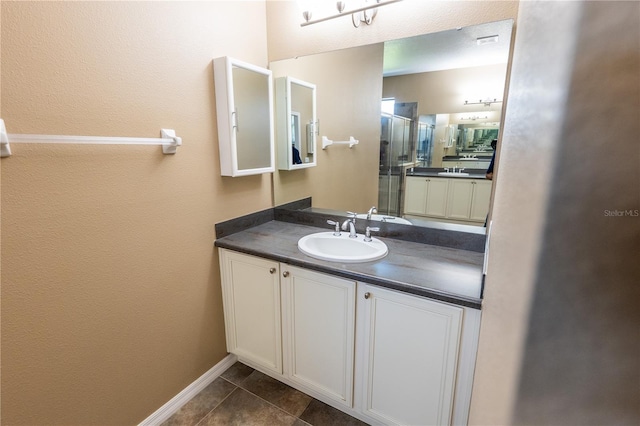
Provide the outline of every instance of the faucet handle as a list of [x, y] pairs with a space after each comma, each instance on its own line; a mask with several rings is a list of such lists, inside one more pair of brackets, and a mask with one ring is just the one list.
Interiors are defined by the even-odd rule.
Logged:
[[371, 235], [371, 231], [375, 231], [376, 232], [380, 230], [380, 228], [378, 227], [371, 227], [367, 226], [365, 230], [365, 236], [364, 241], [367, 242], [371, 242], [372, 240]]
[[356, 219], [357, 215], [357, 213], [349, 211], [347, 211], [347, 216], [352, 219]]
[[327, 223], [330, 225], [334, 225], [335, 226], [333, 235], [335, 236], [339, 236], [341, 235], [340, 230], [340, 225], [338, 221], [328, 220], [327, 219]]

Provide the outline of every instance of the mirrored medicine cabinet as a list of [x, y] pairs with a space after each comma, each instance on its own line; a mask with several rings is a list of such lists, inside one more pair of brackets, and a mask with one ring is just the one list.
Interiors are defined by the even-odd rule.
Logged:
[[275, 168], [275, 159], [273, 117], [273, 88], [271, 71], [230, 57], [221, 57], [213, 60], [218, 132], [221, 172], [222, 176], [230, 176], [235, 177], [273, 172]]
[[316, 140], [317, 130], [316, 103], [316, 85], [288, 76], [275, 79], [276, 131], [276, 137], [278, 149], [278, 170], [294, 170], [316, 166]]

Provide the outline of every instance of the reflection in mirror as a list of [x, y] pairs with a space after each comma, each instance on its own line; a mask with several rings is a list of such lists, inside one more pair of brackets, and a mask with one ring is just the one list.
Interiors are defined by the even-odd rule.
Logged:
[[415, 150], [412, 145], [411, 130], [412, 121], [408, 118], [386, 113], [381, 113], [380, 161], [378, 209], [382, 213], [387, 215], [400, 216], [401, 205], [399, 204], [402, 180], [398, 172], [404, 164], [414, 164], [413, 157]]
[[269, 106], [270, 102], [269, 91], [269, 84], [270, 76], [263, 74], [238, 66], [232, 66], [233, 80], [233, 89], [235, 97], [235, 111], [236, 141], [238, 168], [242, 170], [266, 168], [270, 166], [271, 158], [271, 141], [269, 135], [265, 130], [270, 128], [270, 121]]
[[300, 154], [302, 148], [301, 146], [300, 123], [300, 113], [293, 111], [291, 113], [291, 133], [292, 155], [292, 164], [302, 164], [302, 160]]
[[315, 150], [316, 136], [315, 128], [317, 120], [316, 116], [315, 85], [290, 77], [276, 78], [276, 135], [278, 147], [278, 168], [282, 170], [292, 170], [316, 166]]
[[[360, 137], [362, 150], [345, 153], [351, 156], [360, 155], [367, 156], [365, 163], [378, 165], [374, 175], [362, 168], [345, 166], [331, 168], [331, 173], [342, 182], [352, 182], [365, 175], [370, 183], [358, 186], [361, 192], [377, 185], [377, 195], [357, 204], [347, 204], [341, 194], [349, 190], [351, 185], [333, 187], [334, 204], [319, 181], [307, 183], [307, 195], [313, 198], [313, 210], [357, 211], [361, 213], [374, 204], [381, 214], [402, 217], [418, 225], [433, 226], [433, 221], [483, 226], [489, 204], [491, 182], [484, 180], [485, 172], [494, 153], [489, 142], [497, 137], [500, 127], [513, 20], [507, 20], [384, 42], [382, 63], [376, 65], [369, 61], [371, 69], [377, 70], [383, 96], [373, 99], [370, 92], [352, 90], [348, 97], [332, 89], [332, 81], [322, 81], [322, 93], [332, 92], [333, 97], [318, 99], [318, 108], [322, 111], [340, 104], [348, 104], [353, 99], [369, 99], [370, 104], [365, 108], [352, 109], [348, 116], [349, 122], [343, 133], [349, 133], [351, 128], [363, 128], [365, 114], [377, 108], [379, 141]], [[272, 64], [282, 73], [290, 66], [302, 69], [302, 64], [308, 62], [323, 70], [336, 69], [337, 63], [321, 63], [326, 54], [318, 54]], [[369, 49], [367, 59], [372, 60], [376, 48], [372, 45], [346, 49], [343, 56], [348, 58], [363, 57], [360, 52]], [[274, 191], [276, 200], [292, 201], [282, 181], [275, 180]], [[370, 88], [376, 87], [373, 80], [364, 81], [356, 76], [348, 81], [352, 87], [368, 84]], [[406, 183], [409, 177], [416, 179], [411, 185], [410, 192]], [[386, 110], [381, 103], [382, 99], [392, 106]], [[340, 68], [343, 73], [354, 65], [345, 65]], [[450, 173], [446, 176], [440, 175], [446, 167]], [[439, 199], [442, 205], [432, 205], [434, 199]], [[367, 145], [376, 145], [375, 149], [364, 150]], [[333, 124], [323, 119], [324, 128]], [[407, 213], [407, 205], [411, 206], [412, 215]], [[345, 83], [345, 75], [338, 82]], [[374, 162], [368, 157], [375, 155]]]

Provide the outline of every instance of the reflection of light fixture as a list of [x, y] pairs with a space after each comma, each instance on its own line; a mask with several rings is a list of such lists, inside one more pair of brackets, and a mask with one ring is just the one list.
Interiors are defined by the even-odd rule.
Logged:
[[403, 0], [373, 0], [373, 4], [352, 8], [354, 9], [345, 10], [347, 1], [337, 1], [336, 6], [337, 14], [311, 20], [313, 14], [310, 9], [306, 9], [302, 13], [304, 21], [301, 25], [302, 27], [351, 14], [354, 27], [359, 27], [362, 22], [368, 25], [372, 23], [374, 18], [377, 13], [377, 8], [383, 6], [401, 1]]
[[480, 105], [489, 106], [493, 103], [500, 103], [503, 101], [499, 101], [495, 98], [492, 100], [488, 98], [483, 100], [481, 99], [477, 102], [470, 102], [465, 100], [464, 105]]
[[488, 117], [487, 115], [483, 116], [477, 116], [473, 115], [475, 116], [463, 117], [461, 117], [460, 120], [475, 120], [484, 119], [488, 119]]
[[477, 38], [477, 45], [482, 45], [494, 43], [497, 43], [499, 39], [499, 35], [491, 35], [493, 36], [489, 36], [481, 37]]

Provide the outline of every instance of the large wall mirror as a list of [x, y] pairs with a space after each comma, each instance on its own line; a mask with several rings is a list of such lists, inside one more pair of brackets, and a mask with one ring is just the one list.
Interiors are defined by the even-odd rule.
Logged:
[[[289, 75], [316, 82], [318, 89], [317, 105], [319, 120], [324, 124], [319, 136], [329, 132], [342, 134], [326, 134], [330, 139], [354, 135], [361, 142], [355, 149], [321, 153], [317, 168], [308, 171], [311, 175], [274, 179], [274, 202], [278, 205], [308, 196], [313, 198], [313, 210], [343, 212], [347, 210], [365, 212], [373, 205], [385, 214], [407, 218], [414, 225], [431, 226], [429, 218], [414, 218], [405, 215], [404, 206], [412, 203], [406, 190], [406, 179], [410, 172], [422, 169], [437, 170], [456, 167], [474, 172], [477, 178], [483, 177], [493, 154], [491, 141], [499, 135], [513, 25], [513, 20], [504, 20], [375, 44], [274, 62], [270, 66], [275, 75]], [[337, 184], [324, 184], [332, 178]], [[475, 221], [478, 226], [483, 227], [483, 221]], [[340, 69], [338, 76], [330, 74]]]

